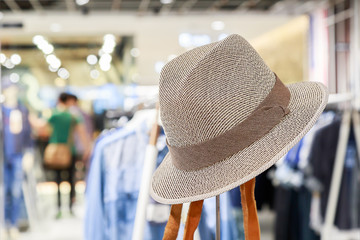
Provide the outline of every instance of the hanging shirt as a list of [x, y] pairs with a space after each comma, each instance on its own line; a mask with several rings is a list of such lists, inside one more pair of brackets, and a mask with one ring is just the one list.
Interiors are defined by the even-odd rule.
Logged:
[[[313, 147], [311, 153], [310, 162], [313, 168], [314, 175], [321, 183], [323, 187], [323, 191], [321, 191], [321, 210], [322, 220], [325, 217], [330, 190], [337, 148], [339, 137], [340, 126], [341, 122], [340, 119], [335, 119], [334, 122], [324, 127], [317, 132], [313, 141]], [[351, 219], [352, 211], [353, 211], [351, 202], [354, 196], [351, 194], [352, 190], [352, 180], [353, 170], [357, 169], [355, 163], [358, 162], [355, 144], [353, 139], [354, 139], [352, 130], [350, 133], [350, 140], [348, 144], [347, 149], [342, 176], [341, 184], [337, 209], [336, 211], [335, 224], [340, 229], [351, 229], [354, 224], [352, 223]], [[360, 186], [357, 183], [357, 188]]]
[[[5, 158], [10, 158], [14, 155], [23, 154], [26, 148], [30, 148], [32, 146], [31, 131], [30, 124], [28, 120], [28, 111], [24, 106], [19, 104], [16, 108], [10, 108], [3, 105], [2, 107], [3, 121], [4, 144], [4, 150]], [[14, 127], [11, 126], [11, 120], [15, 119], [16, 123], [12, 123], [18, 125]], [[14, 113], [17, 115], [14, 118]]]
[[[90, 240], [104, 240], [131, 239], [135, 217], [137, 202], [140, 186], [146, 147], [149, 141], [148, 130], [143, 124], [132, 129], [127, 128], [123, 128], [116, 130], [102, 138], [96, 145], [93, 153], [87, 185], [86, 195], [87, 199], [85, 227], [85, 239]], [[144, 236], [148, 240], [158, 239], [163, 233], [167, 219], [162, 223], [147, 223]], [[166, 152], [161, 151], [161, 157]]]
[[106, 226], [108, 226], [106, 230], [106, 239], [116, 240], [117, 239], [131, 239], [136, 211], [137, 201], [140, 187], [143, 163], [145, 156], [145, 151], [148, 141], [148, 137], [145, 130], [143, 133], [140, 128], [135, 131], [123, 138], [109, 144], [103, 150], [103, 161], [105, 174], [104, 177], [104, 205]]
[[104, 166], [102, 161], [103, 155], [103, 147], [110, 143], [126, 136], [131, 132], [125, 129], [117, 129], [109, 134], [103, 136], [96, 142], [91, 158], [91, 163], [89, 172], [87, 180], [86, 195], [87, 202], [86, 205], [86, 215], [85, 219], [84, 230], [85, 239], [92, 240], [101, 240], [105, 239], [105, 228], [106, 228], [104, 216], [105, 215], [104, 210]]

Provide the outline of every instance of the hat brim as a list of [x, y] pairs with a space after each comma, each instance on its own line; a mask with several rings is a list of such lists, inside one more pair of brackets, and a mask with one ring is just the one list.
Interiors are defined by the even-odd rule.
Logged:
[[[244, 183], [260, 174], [277, 162], [281, 158], [310, 130], [323, 111], [327, 103], [328, 95], [326, 87], [320, 83], [310, 82], [304, 82], [287, 85], [291, 95], [289, 105], [290, 113], [283, 118], [281, 122], [277, 125], [261, 139], [255, 142], [248, 147], [226, 159], [218, 162], [208, 167], [195, 171], [185, 171], [177, 169], [172, 163], [170, 154], [166, 155], [163, 161], [153, 175], [150, 192], [153, 199], [161, 203], [168, 204], [176, 204], [195, 201], [212, 197], [232, 189]], [[241, 135], [238, 140], [241, 141]]]

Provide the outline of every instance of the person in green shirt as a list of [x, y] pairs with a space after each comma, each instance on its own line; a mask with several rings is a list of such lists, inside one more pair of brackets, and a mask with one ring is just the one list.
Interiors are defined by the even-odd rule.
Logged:
[[[66, 143], [71, 145], [72, 158], [72, 162], [69, 168], [65, 170], [68, 174], [68, 180], [70, 184], [70, 193], [69, 208], [71, 213], [73, 214], [72, 207], [75, 200], [75, 170], [76, 154], [73, 135], [76, 130], [81, 137], [84, 133], [84, 128], [81, 117], [72, 114], [69, 110], [70, 103], [73, 99], [77, 99], [76, 96], [66, 93], [62, 93], [59, 97], [57, 106], [54, 110], [52, 116], [48, 119], [48, 123], [51, 127], [52, 131], [49, 139], [49, 143]], [[56, 170], [56, 178], [58, 186], [58, 211], [57, 218], [60, 218], [62, 214], [61, 211], [61, 199], [60, 184], [62, 180], [61, 176], [63, 171], [59, 170]], [[84, 137], [83, 141], [87, 142], [88, 140]]]
[[57, 196], [58, 212], [55, 218], [59, 218], [62, 216], [61, 207], [61, 199], [60, 184], [62, 180], [62, 173], [66, 172], [68, 176], [68, 180], [70, 184], [70, 195], [69, 208], [72, 215], [73, 213], [73, 204], [75, 200], [75, 171], [76, 153], [73, 136], [75, 132], [76, 132], [85, 148], [83, 156], [84, 160], [88, 158], [91, 152], [91, 142], [87, 134], [81, 117], [72, 113], [69, 109], [77, 99], [78, 98], [74, 95], [66, 93], [61, 93], [59, 96], [57, 106], [53, 111], [51, 116], [46, 122], [40, 119], [31, 119], [31, 125], [39, 131], [49, 136], [49, 143], [66, 143], [71, 145], [72, 159], [72, 164], [68, 169], [62, 170], [56, 170], [56, 181], [58, 185], [58, 192]]
[[48, 119], [48, 123], [50, 124], [52, 131], [50, 136], [49, 143], [71, 143], [71, 147], [73, 154], [75, 151], [73, 141], [74, 140], [70, 138], [73, 133], [74, 129], [78, 124], [82, 123], [82, 120], [77, 116], [72, 115], [67, 109], [65, 104], [58, 104], [57, 108], [53, 110], [52, 116]]

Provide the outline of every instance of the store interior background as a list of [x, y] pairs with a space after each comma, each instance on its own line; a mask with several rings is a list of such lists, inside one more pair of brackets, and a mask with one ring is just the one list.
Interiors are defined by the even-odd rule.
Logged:
[[[355, 108], [359, 107], [360, 79], [360, 3], [356, 0], [313, 1], [299, 0], [113, 0], [0, 0], [0, 47], [1, 79], [7, 78], [19, 87], [19, 98], [31, 112], [46, 118], [51, 114], [50, 109], [54, 107], [59, 93], [65, 91], [72, 92], [78, 96], [83, 110], [93, 116], [95, 126], [94, 139], [102, 130], [119, 127], [123, 122], [122, 116], [130, 116], [142, 107], [153, 104], [156, 99], [161, 68], [173, 58], [195, 47], [220, 40], [233, 33], [238, 33], [251, 43], [274, 72], [286, 83], [306, 81], [319, 81], [328, 86], [331, 94], [330, 100], [336, 102], [350, 99]], [[21, 223], [19, 239], [29, 240], [83, 239], [83, 221], [86, 201], [84, 194], [86, 186], [83, 166], [78, 166], [77, 199], [74, 216], [66, 215], [61, 219], [55, 220], [55, 209], [56, 184], [50, 180], [52, 174], [42, 168], [41, 151], [36, 146], [30, 166], [23, 166], [27, 176], [23, 186], [26, 197], [25, 217]], [[274, 213], [267, 208], [259, 212], [263, 240], [274, 239]], [[64, 181], [60, 190], [66, 195], [70, 189]], [[3, 215], [0, 210], [0, 232], [4, 225]], [[4, 204], [2, 191], [0, 191], [0, 205]], [[5, 96], [1, 94], [0, 102], [5, 102]], [[3, 186], [1, 177], [0, 190]]]

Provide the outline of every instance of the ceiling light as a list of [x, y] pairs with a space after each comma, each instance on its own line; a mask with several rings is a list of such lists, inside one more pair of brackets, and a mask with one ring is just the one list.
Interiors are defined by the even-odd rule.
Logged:
[[88, 64], [93, 65], [95, 65], [96, 64], [98, 60], [96, 56], [92, 54], [87, 56], [87, 60]]
[[19, 82], [20, 78], [19, 74], [15, 73], [11, 73], [9, 77], [11, 82], [15, 83]]
[[50, 44], [45, 40], [43, 41], [41, 41], [38, 45], [37, 43], [37, 47], [43, 51], [44, 51], [44, 49]]
[[165, 63], [161, 61], [157, 61], [155, 64], [155, 71], [158, 73], [160, 73], [165, 64]]
[[0, 64], [4, 64], [6, 60], [7, 59], [5, 54], [1, 53], [0, 54]]
[[9, 69], [11, 69], [15, 67], [15, 66], [11, 61], [10, 59], [7, 59], [4, 64], [5, 67]]
[[49, 66], [49, 70], [52, 72], [57, 72], [58, 70], [58, 68], [55, 68], [50, 65]]
[[11, 55], [10, 59], [13, 64], [16, 65], [20, 64], [22, 59], [21, 58], [19, 54], [14, 54], [12, 55]]
[[105, 71], [109, 71], [111, 67], [110, 63], [105, 63], [107, 64], [100, 64], [100, 68], [101, 70], [107, 72]]
[[103, 46], [102, 49], [105, 53], [111, 53], [113, 52], [116, 45], [116, 43], [112, 41], [106, 41]]
[[50, 66], [55, 69], [59, 69], [61, 65], [61, 61], [57, 58], [52, 62], [51, 61]]
[[174, 1], [172, 0], [161, 0], [159, 1], [163, 4], [170, 4]]
[[112, 34], [106, 34], [103, 38], [104, 42], [107, 41], [111, 40], [109, 41], [115, 41], [115, 36]]
[[44, 37], [40, 35], [35, 35], [37, 36], [34, 36], [32, 40], [35, 45], [39, 45], [41, 42], [45, 41]]
[[98, 52], [98, 54], [100, 57], [104, 54], [105, 54], [104, 50], [102, 49], [101, 48]]
[[76, 0], [76, 4], [80, 6], [87, 4], [89, 1], [90, 0]]
[[213, 30], [220, 31], [224, 29], [225, 27], [225, 23], [221, 21], [215, 21], [211, 23], [211, 27]]
[[46, 44], [42, 49], [42, 50], [44, 54], [51, 54], [54, 50], [54, 49], [53, 45], [49, 44]]
[[57, 59], [57, 57], [53, 54], [51, 54], [46, 57], [46, 61], [49, 65], [50, 64], [54, 63]]
[[68, 79], [70, 75], [67, 69], [63, 68], [60, 68], [58, 71], [58, 76], [64, 79]]
[[90, 71], [90, 74], [91, 78], [96, 79], [100, 76], [100, 72], [98, 70], [94, 69]]
[[99, 64], [101, 65], [105, 64], [109, 64], [112, 60], [112, 56], [109, 54], [106, 53], [104, 54], [100, 57]]
[[140, 55], [140, 50], [137, 48], [132, 48], [130, 51], [131, 56], [135, 57], [139, 57]]
[[178, 42], [179, 40], [179, 45], [185, 48], [191, 47], [192, 45], [192, 35], [189, 33], [182, 33], [179, 35]]

